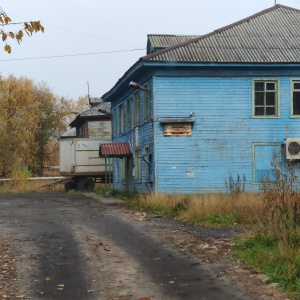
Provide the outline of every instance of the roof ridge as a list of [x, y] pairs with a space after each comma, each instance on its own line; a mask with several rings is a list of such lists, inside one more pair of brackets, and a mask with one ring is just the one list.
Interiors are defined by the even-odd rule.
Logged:
[[291, 10], [300, 11], [299, 9], [297, 9], [287, 6], [279, 4], [277, 4], [271, 7], [270, 7], [252, 15], [235, 22], [220, 28], [208, 33], [203, 35], [199, 35], [199, 36], [195, 38], [178, 44], [158, 51], [141, 57], [140, 60], [147, 60], [154, 57], [171, 51], [177, 48], [179, 48], [197, 42], [206, 38], [215, 35], [213, 34], [218, 34], [227, 30], [234, 27], [244, 23], [270, 12], [271, 11], [281, 8], [286, 8]]

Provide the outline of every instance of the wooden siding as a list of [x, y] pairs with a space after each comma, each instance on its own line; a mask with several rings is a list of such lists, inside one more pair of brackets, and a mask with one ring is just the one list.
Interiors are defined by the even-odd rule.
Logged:
[[[156, 113], [158, 119], [175, 117], [180, 118], [189, 117], [192, 112], [195, 120], [192, 131], [192, 137], [176, 137], [168, 138], [164, 137], [164, 126], [158, 122], [155, 123], [157, 133], [155, 137], [156, 159], [155, 179], [157, 191], [163, 193], [186, 193], [226, 191], [225, 182], [231, 176], [235, 179], [238, 175], [246, 177], [246, 190], [257, 191], [259, 186], [252, 182], [253, 176], [253, 143], [276, 143], [284, 145], [285, 137], [300, 137], [300, 118], [290, 118], [290, 77], [273, 77], [271, 71], [267, 75], [259, 71], [250, 73], [245, 71], [244, 77], [217, 77], [157, 77], [155, 84]], [[279, 118], [252, 118], [252, 90], [253, 82], [255, 78], [267, 79], [272, 78], [278, 80], [280, 109]]]
[[[139, 122], [138, 126], [134, 126], [133, 92], [129, 95], [131, 108], [131, 114], [130, 119], [126, 115], [124, 119], [125, 125], [124, 123], [125, 132], [117, 132], [113, 137], [113, 142], [129, 142], [133, 153], [136, 149], [140, 149], [141, 156], [148, 156], [153, 157], [154, 146], [153, 145], [153, 125], [150, 116], [153, 116], [153, 111], [152, 106], [153, 100], [152, 96], [148, 98], [148, 104], [149, 118], [144, 121], [144, 102], [143, 91], [136, 91], [139, 95], [140, 102], [139, 109]], [[135, 178], [132, 178], [132, 189], [138, 192], [143, 192], [150, 191], [150, 187], [151, 185], [146, 177], [148, 172], [147, 163], [141, 158], [141, 181], [135, 181]], [[124, 191], [127, 189], [125, 182], [121, 180], [121, 159], [113, 159], [114, 169], [114, 188], [118, 190]], [[114, 103], [112, 103], [112, 108], [117, 106], [123, 103], [124, 111], [127, 112], [128, 99], [128, 95], [119, 99]], [[154, 167], [154, 163], [151, 158], [150, 173], [150, 181], [153, 181], [154, 175], [153, 176]], [[131, 127], [127, 125], [128, 119], [131, 123]], [[147, 87], [151, 88], [150, 82]], [[118, 115], [116, 120], [119, 120]], [[115, 125], [118, 127], [119, 123]], [[118, 109], [116, 113], [118, 114]], [[133, 173], [131, 169], [131, 174]]]

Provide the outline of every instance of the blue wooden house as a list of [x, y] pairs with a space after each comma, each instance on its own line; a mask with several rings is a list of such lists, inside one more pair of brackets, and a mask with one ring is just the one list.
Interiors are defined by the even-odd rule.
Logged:
[[225, 181], [230, 178], [245, 177], [245, 191], [258, 191], [260, 181], [264, 178], [274, 179], [271, 164], [274, 160], [283, 167], [289, 160], [297, 169], [300, 156], [300, 11], [283, 5], [275, 6], [235, 23], [198, 37], [185, 37], [183, 42], [179, 36], [148, 36], [147, 55], [140, 58], [102, 98], [107, 102], [111, 102], [112, 124], [112, 136], [113, 142], [101, 155], [114, 157], [114, 188], [120, 190], [133, 189], [140, 192], [153, 191], [157, 193], [197, 193], [226, 191]]

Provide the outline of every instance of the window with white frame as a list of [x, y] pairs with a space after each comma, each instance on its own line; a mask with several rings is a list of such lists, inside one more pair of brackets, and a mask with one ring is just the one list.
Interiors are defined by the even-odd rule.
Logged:
[[113, 111], [113, 117], [112, 115], [113, 121], [113, 134], [114, 136], [117, 135], [117, 121], [116, 108], [114, 108]]
[[140, 182], [141, 182], [141, 153], [140, 149], [136, 149], [134, 152], [134, 169], [135, 181]]
[[[145, 122], [149, 120], [149, 93], [148, 91], [144, 91], [143, 94], [144, 98], [143, 105], [143, 121]], [[146, 90], [147, 89], [147, 85], [145, 85]]]
[[292, 116], [296, 116], [300, 117], [300, 80], [293, 80], [292, 83], [292, 94], [291, 92], [292, 98], [291, 108], [292, 110]]
[[119, 129], [119, 133], [123, 133], [124, 131], [124, 110], [123, 103], [119, 105], [119, 113], [118, 117]]
[[144, 154], [145, 161], [144, 159], [145, 165], [145, 181], [150, 181], [150, 150], [149, 146], [146, 146], [145, 149], [145, 156]]
[[130, 98], [127, 98], [126, 103], [126, 118], [127, 130], [130, 130], [131, 128], [131, 103]]
[[126, 158], [124, 157], [120, 159], [120, 175], [121, 183], [125, 183], [126, 177]]
[[133, 96], [134, 112], [133, 118], [134, 122], [134, 126], [138, 126], [139, 125], [140, 113], [140, 102], [139, 91], [136, 91]]
[[278, 90], [278, 81], [274, 80], [254, 80], [254, 99], [253, 103], [254, 107], [253, 115], [256, 117], [276, 117], [279, 115]]

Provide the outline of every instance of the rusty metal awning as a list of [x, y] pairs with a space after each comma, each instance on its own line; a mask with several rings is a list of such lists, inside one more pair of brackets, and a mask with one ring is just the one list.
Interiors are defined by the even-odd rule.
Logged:
[[120, 157], [118, 158], [124, 157], [128, 157], [132, 156], [131, 147], [130, 149], [130, 145], [127, 141], [127, 143], [106, 143], [100, 144], [99, 151], [99, 157]]

